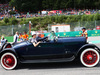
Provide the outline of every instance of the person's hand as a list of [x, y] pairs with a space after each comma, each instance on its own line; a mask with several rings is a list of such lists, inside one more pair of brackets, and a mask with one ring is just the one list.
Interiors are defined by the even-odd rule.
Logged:
[[40, 43], [41, 43], [41, 41], [37, 42]]

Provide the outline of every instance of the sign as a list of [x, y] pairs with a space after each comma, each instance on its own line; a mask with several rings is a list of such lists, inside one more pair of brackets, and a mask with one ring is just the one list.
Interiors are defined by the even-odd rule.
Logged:
[[[83, 31], [73, 31], [71, 32], [60, 32], [56, 33], [55, 32], [56, 36], [63, 37], [80, 37], [82, 32]], [[88, 37], [99, 36], [100, 36], [100, 30], [88, 30], [87, 33], [88, 33]], [[51, 35], [51, 33], [44, 33], [45, 36]]]
[[52, 25], [51, 28], [52, 31], [57, 32], [70, 32], [70, 25]]
[[100, 30], [100, 26], [96, 26], [96, 29], [99, 30]]
[[48, 13], [46, 12], [48, 11], [41, 11], [41, 12], [43, 15]]

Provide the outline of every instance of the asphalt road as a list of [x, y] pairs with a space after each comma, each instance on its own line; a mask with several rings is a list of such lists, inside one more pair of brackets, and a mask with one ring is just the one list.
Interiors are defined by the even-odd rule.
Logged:
[[[0, 75], [100, 75], [100, 62], [96, 67], [90, 68], [85, 67], [79, 62], [77, 62], [73, 61], [75, 62], [63, 63], [52, 63], [38, 64], [23, 64], [19, 65], [19, 67], [17, 69], [13, 70], [4, 70], [0, 65]], [[100, 49], [100, 43], [99, 43], [97, 44], [96, 44]]]

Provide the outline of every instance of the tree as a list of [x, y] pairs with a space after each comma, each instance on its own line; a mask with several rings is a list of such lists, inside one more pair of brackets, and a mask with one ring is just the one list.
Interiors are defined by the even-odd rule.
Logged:
[[74, 8], [78, 9], [76, 8], [81, 9], [99, 9], [100, 7], [99, 8], [100, 4], [100, 0], [10, 0], [12, 1], [9, 0], [7, 1], [8, 0], [4, 0], [4, 1], [2, 0], [1, 1], [5, 2], [5, 1], [9, 2], [8, 1], [11, 1], [10, 2], [9, 4], [12, 6], [15, 6], [18, 11], [21, 12], [27, 12], [31, 11], [32, 12], [36, 12], [42, 10], [48, 10], [46, 9], [51, 10], [55, 9], [54, 10], [58, 9], [56, 10], [63, 9], [70, 8]]
[[0, 3], [10, 3], [8, 2], [12, 0], [0, 0]]

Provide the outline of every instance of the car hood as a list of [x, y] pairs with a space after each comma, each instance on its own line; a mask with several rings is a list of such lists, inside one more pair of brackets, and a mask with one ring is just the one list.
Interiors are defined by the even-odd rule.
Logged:
[[87, 42], [85, 37], [65, 37], [61, 38], [58, 38], [58, 42], [64, 42], [62, 43], [69, 42], [82, 42], [86, 43]]

